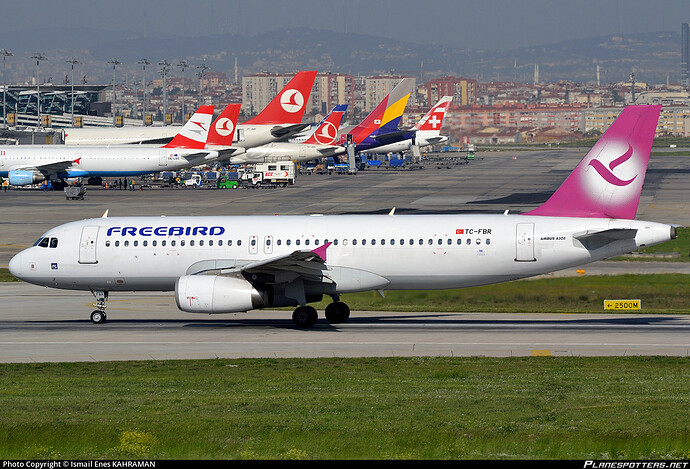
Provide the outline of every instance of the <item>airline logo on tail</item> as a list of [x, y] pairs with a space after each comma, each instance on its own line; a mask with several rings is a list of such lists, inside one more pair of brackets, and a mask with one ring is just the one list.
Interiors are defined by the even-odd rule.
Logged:
[[453, 96], [443, 96], [431, 109], [414, 127], [414, 130], [423, 131], [431, 131], [440, 132], [446, 112], [452, 102]]
[[228, 105], [221, 113], [216, 120], [211, 126], [208, 136], [207, 144], [212, 145], [232, 146], [234, 133], [239, 115], [241, 104], [237, 103], [233, 103]]
[[304, 98], [301, 92], [294, 89], [290, 89], [283, 92], [280, 96], [280, 103], [282, 107], [286, 112], [293, 113], [297, 112], [301, 110], [304, 104]]
[[359, 145], [368, 138], [376, 135], [381, 132], [392, 132], [397, 131], [405, 108], [408, 100], [413, 90], [414, 79], [408, 78], [404, 78], [359, 125], [350, 132], [353, 136], [354, 142]]
[[309, 144], [334, 145], [338, 137], [338, 132], [342, 118], [347, 108], [347, 105], [338, 105], [327, 115], [316, 130], [304, 143]]
[[578, 166], [555, 193], [543, 205], [528, 213], [534, 215], [634, 219], [636, 214], [658, 120], [661, 106], [651, 105], [647, 106], [627, 106]]
[[205, 147], [214, 110], [214, 106], [210, 105], [200, 107], [183, 127], [180, 131], [164, 148], [178, 148], [201, 149]]
[[244, 123], [246, 125], [297, 124], [301, 123], [317, 72], [315, 71], [303, 71], [296, 74], [269, 104], [255, 117]]

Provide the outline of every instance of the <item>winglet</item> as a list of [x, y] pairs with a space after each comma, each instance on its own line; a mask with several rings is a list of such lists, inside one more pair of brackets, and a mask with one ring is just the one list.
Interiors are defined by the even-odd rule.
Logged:
[[328, 247], [333, 243], [329, 242], [311, 251], [312, 252], [316, 254], [325, 262], [326, 262], [326, 258], [327, 256], [326, 252]]
[[657, 105], [636, 105], [626, 107], [614, 122], [560, 187], [542, 206], [524, 214], [544, 216], [602, 218], [634, 219], [636, 214], [661, 107]]
[[207, 138], [214, 110], [214, 105], [203, 105], [196, 111], [183, 127], [177, 135], [167, 144], [162, 148], [180, 148], [201, 149], [205, 148]]

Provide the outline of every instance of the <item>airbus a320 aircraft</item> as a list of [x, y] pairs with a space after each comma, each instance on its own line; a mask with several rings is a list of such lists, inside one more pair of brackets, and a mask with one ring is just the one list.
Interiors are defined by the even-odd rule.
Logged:
[[446, 113], [452, 102], [453, 96], [444, 96], [431, 108], [409, 132], [405, 139], [398, 142], [376, 147], [373, 151], [376, 153], [400, 152], [410, 150], [414, 144], [420, 147], [442, 143], [448, 140], [448, 137], [440, 135], [440, 130], [443, 124]]
[[525, 214], [401, 215], [132, 217], [91, 219], [64, 224], [46, 232], [35, 245], [15, 255], [9, 263], [10, 272], [19, 279], [42, 286], [94, 292], [98, 306], [91, 316], [93, 323], [104, 322], [107, 293], [115, 291], [174, 291], [178, 307], [185, 312], [210, 314], [242, 312], [259, 308], [295, 306], [293, 322], [304, 327], [315, 324], [318, 314], [310, 304], [329, 294], [333, 300], [324, 313], [331, 324], [347, 320], [350, 313], [340, 294], [372, 290], [421, 289], [447, 289], [490, 284], [528, 277], [604, 259], [675, 238], [675, 228], [665, 224], [634, 220], [661, 106], [635, 106], [627, 107], [556, 192], [541, 206]]
[[310, 135], [300, 138], [301, 141], [275, 142], [252, 148], [247, 148], [245, 153], [231, 156], [230, 163], [236, 164], [247, 163], [259, 163], [278, 158], [288, 159], [296, 162], [323, 158], [345, 154], [345, 147], [335, 144], [342, 118], [348, 105], [337, 105], [318, 125]]
[[56, 185], [60, 185], [62, 180], [70, 178], [92, 178], [96, 184], [100, 184], [100, 177], [130, 177], [162, 171], [182, 169], [213, 162], [222, 157], [229, 157], [235, 153], [243, 152], [244, 148], [225, 147], [215, 150], [206, 150], [206, 143], [213, 114], [214, 106], [201, 106], [169, 144], [164, 146], [152, 145], [102, 145], [98, 146], [62, 145], [10, 145], [0, 146], [0, 176], [8, 177], [10, 185], [20, 186], [36, 184], [49, 179]]

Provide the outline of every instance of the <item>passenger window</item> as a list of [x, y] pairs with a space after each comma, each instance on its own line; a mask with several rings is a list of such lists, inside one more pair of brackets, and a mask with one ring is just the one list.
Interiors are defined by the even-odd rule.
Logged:
[[124, 247], [129, 247], [129, 241], [127, 240], [125, 241], [124, 242]]
[[213, 242], [214, 244], [213, 240], [209, 240], [209, 246], [213, 246]]
[[148, 242], [149, 241], [145, 240], [144, 239], [143, 244], [144, 247], [148, 246]]
[[353, 239], [352, 243], [353, 245], [357, 245], [357, 240], [355, 239]]
[[195, 241], [194, 240], [190, 240], [190, 246], [194, 246], [195, 245]]
[[467, 246], [468, 245], [471, 245], [471, 239], [468, 238], [466, 241]]
[[204, 240], [200, 240], [199, 244], [200, 246], [204, 246]]
[[460, 245], [462, 244], [462, 239], [460, 238], [457, 239], [457, 244]]
[[185, 240], [181, 240], [180, 243], [180, 244], [183, 248], [185, 245]]
[[309, 245], [310, 244], [310, 240], [308, 239], [306, 240], [305, 241], [305, 245]]
[[478, 237], [476, 240], [476, 244], [478, 245], [481, 244], [481, 241]]
[[334, 239], [333, 242], [334, 245], [338, 245], [338, 239]]
[[449, 238], [447, 241], [447, 244], [450, 245], [452, 244], [452, 239]]
[[110, 247], [110, 241], [106, 241], [105, 244], [106, 247]]
[[222, 240], [218, 240], [218, 246], [222, 246], [223, 245], [223, 241]]
[[291, 240], [289, 239], [287, 240], [286, 241], [286, 245], [289, 246], [291, 245]]
[[152, 241], [152, 246], [155, 246], [153, 247], [157, 246], [157, 241], [155, 240]]
[[227, 243], [228, 246], [232, 246], [233, 243], [232, 240], [228, 240]]
[[295, 243], [298, 247], [299, 246], [301, 241], [298, 239], [297, 239]]
[[362, 245], [366, 245], [366, 239], [363, 239], [362, 241]]
[[314, 243], [315, 243], [316, 246], [319, 246], [319, 241], [317, 238]]
[[489, 245], [491, 241], [490, 239], [486, 239], [486, 244]]
[[133, 245], [134, 247], [138, 247], [138, 242], [136, 239], [133, 243]]
[[241, 246], [242, 243], [241, 240], [237, 240], [237, 246]]
[[161, 245], [162, 246], [166, 246], [167, 243], [166, 240], [162, 240]]
[[119, 241], [115, 241], [115, 247], [119, 247], [119, 243], [120, 245]]

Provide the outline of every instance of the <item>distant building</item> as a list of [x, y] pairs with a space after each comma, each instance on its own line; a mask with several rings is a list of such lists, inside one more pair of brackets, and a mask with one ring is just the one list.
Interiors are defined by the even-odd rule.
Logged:
[[682, 23], [681, 28], [681, 79], [680, 81], [682, 85], [687, 87], [690, 83], [689, 69], [690, 55], [690, 27], [688, 23]]
[[475, 80], [458, 77], [445, 77], [429, 80], [426, 84], [426, 104], [430, 107], [437, 103], [440, 98], [444, 96], [453, 96], [453, 104], [460, 106], [466, 106], [476, 104], [477, 100], [477, 81]]
[[[364, 109], [367, 113], [373, 111], [381, 102], [395, 87], [403, 78], [411, 78], [404, 76], [378, 76], [365, 78], [365, 94], [364, 99], [365, 107]], [[407, 105], [412, 106], [416, 105], [416, 93], [412, 93], [408, 101]], [[413, 78], [413, 89], [416, 89], [416, 79]]]

